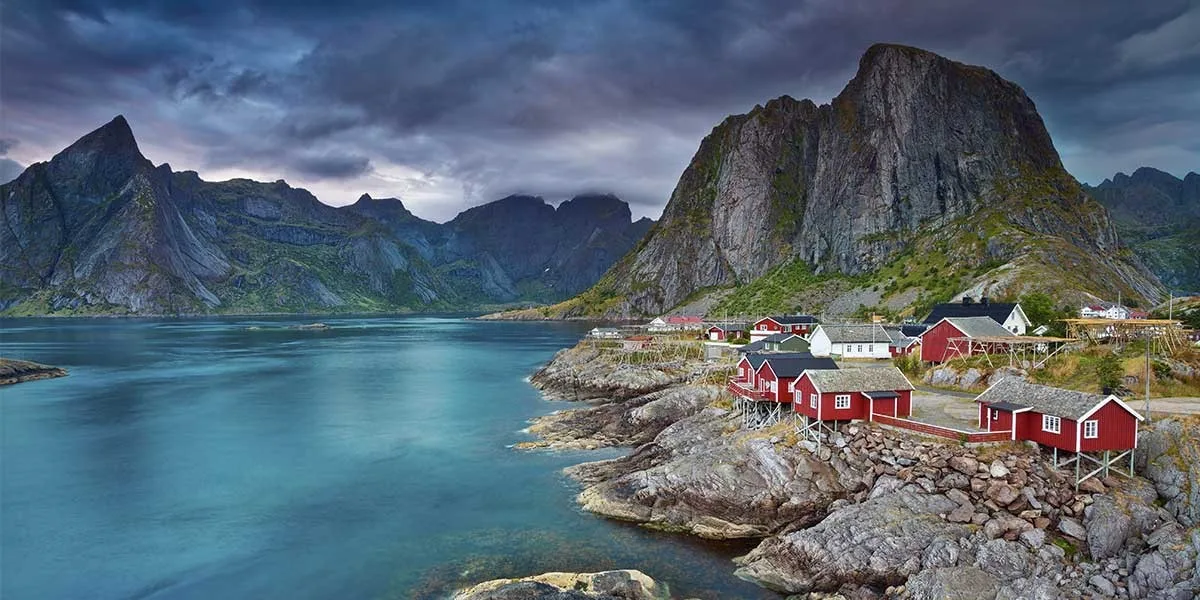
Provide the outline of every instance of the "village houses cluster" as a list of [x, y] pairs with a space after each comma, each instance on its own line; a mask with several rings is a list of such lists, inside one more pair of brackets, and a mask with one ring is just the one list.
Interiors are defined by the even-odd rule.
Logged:
[[[774, 315], [750, 323], [706, 322], [699, 317], [673, 316], [656, 318], [641, 329], [650, 333], [687, 333], [717, 345], [733, 340], [750, 340], [734, 349], [740, 355], [727, 386], [745, 428], [769, 427], [790, 418], [804, 440], [818, 444], [847, 422], [863, 421], [971, 443], [1024, 441], [1053, 449], [1056, 466], [1075, 465], [1077, 482], [1097, 474], [1108, 474], [1119, 461], [1132, 465], [1138, 423], [1143, 417], [1115, 395], [1078, 392], [1030, 383], [1016, 377], [1002, 378], [975, 399], [979, 410], [976, 430], [963, 430], [914, 419], [913, 394], [915, 388], [901, 370], [875, 361], [911, 355], [926, 363], [943, 363], [960, 357], [1008, 352], [1026, 346], [1048, 354], [1050, 343], [1065, 339], [1026, 335], [1032, 324], [1019, 304], [968, 298], [935, 306], [923, 322], [902, 325], [822, 323], [812, 315]], [[636, 339], [616, 328], [596, 328], [590, 336], [603, 339]]]

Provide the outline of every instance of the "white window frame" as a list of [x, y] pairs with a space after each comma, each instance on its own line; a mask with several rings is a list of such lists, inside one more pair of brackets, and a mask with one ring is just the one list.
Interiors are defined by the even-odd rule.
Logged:
[[867, 351], [868, 353], [872, 353], [874, 352], [873, 348], [873, 344], [868, 344], [867, 347]]
[[858, 343], [856, 352], [860, 354], [863, 352], [863, 347], [860, 343], [859, 345]]
[[817, 408], [818, 402], [819, 394], [815, 393], [810, 393], [809, 404], [810, 408], [815, 409]]
[[835, 400], [834, 409], [840, 410], [849, 409], [851, 405], [851, 395], [847, 394], [840, 394], [835, 396]]
[[1042, 415], [1042, 431], [1057, 434], [1061, 434], [1061, 418], [1053, 415]]
[[999, 419], [1000, 411], [996, 409], [989, 409], [991, 412], [991, 420], [994, 421], [998, 421]]
[[1086, 439], [1097, 439], [1099, 436], [1099, 421], [1094, 419], [1083, 422], [1083, 437]]

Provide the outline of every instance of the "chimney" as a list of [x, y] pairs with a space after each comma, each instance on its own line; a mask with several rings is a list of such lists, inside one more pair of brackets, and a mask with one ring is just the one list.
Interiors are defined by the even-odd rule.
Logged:
[[962, 305], [966, 306], [967, 305], [972, 305], [974, 301], [972, 296], [966, 295], [964, 295], [962, 299]]
[[989, 300], [988, 296], [984, 295], [985, 296], [981, 296], [980, 300], [982, 305], [986, 305], [985, 306], [989, 304]]

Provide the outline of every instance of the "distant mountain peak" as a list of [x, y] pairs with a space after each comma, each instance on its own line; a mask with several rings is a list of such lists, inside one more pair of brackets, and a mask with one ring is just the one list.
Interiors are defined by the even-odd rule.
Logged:
[[118, 115], [109, 122], [82, 137], [63, 152], [69, 152], [73, 150], [92, 149], [113, 152], [134, 154], [139, 158], [143, 158], [138, 147], [136, 139], [128, 122], [122, 115]]

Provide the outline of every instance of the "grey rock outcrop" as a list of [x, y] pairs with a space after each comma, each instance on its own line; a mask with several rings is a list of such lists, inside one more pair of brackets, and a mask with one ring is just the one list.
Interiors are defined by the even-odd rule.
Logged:
[[583, 509], [609, 517], [710, 538], [762, 537], [791, 524], [810, 524], [821, 518], [830, 504], [863, 486], [857, 474], [845, 474], [802, 449], [778, 445], [753, 434], [736, 435], [726, 440], [720, 433], [733, 423], [726, 411], [710, 408], [664, 429], [654, 442], [621, 459], [572, 467], [568, 472], [587, 485], [578, 497]]
[[943, 556], [935, 550], [957, 548], [957, 540], [969, 536], [970, 532], [966, 526], [948, 523], [939, 516], [954, 509], [955, 505], [945, 497], [902, 491], [838, 510], [813, 527], [769, 538], [747, 555], [737, 560], [740, 565], [735, 574], [769, 588], [789, 593], [836, 590], [846, 583], [884, 587], [902, 584], [911, 576], [928, 567], [953, 566], [958, 559]]
[[[706, 137], [679, 180], [658, 223], [639, 247], [619, 262], [593, 291], [600, 297], [622, 299], [601, 309], [608, 315], [660, 314], [701, 289], [751, 282], [779, 265], [801, 260], [819, 273], [861, 274], [880, 268], [905, 250], [921, 232], [952, 230], [963, 218], [981, 218], [991, 208], [1012, 237], [993, 236], [984, 255], [960, 258], [981, 264], [998, 260], [1020, 267], [1027, 261], [1058, 270], [1088, 260], [1090, 291], [1101, 295], [1121, 289], [1138, 296], [1157, 297], [1162, 286], [1143, 266], [1120, 255], [1116, 233], [1102, 206], [1089, 198], [1065, 170], [1032, 100], [1016, 85], [983, 68], [961, 64], [915, 48], [878, 43], [867, 50], [853, 79], [828, 106], [782, 96], [741, 115], [728, 117]], [[1043, 235], [1077, 248], [1061, 255], [1040, 255], [1018, 237]], [[567, 315], [593, 308], [581, 303], [563, 308]]]
[[669, 588], [637, 570], [619, 570], [594, 573], [549, 573], [525, 578], [497, 580], [482, 583], [454, 594], [454, 600], [670, 600]]
[[1137, 459], [1139, 472], [1153, 483], [1166, 508], [1185, 526], [1193, 527], [1200, 525], [1200, 427], [1190, 422], [1169, 418], [1155, 422], [1153, 428], [1140, 434]]

